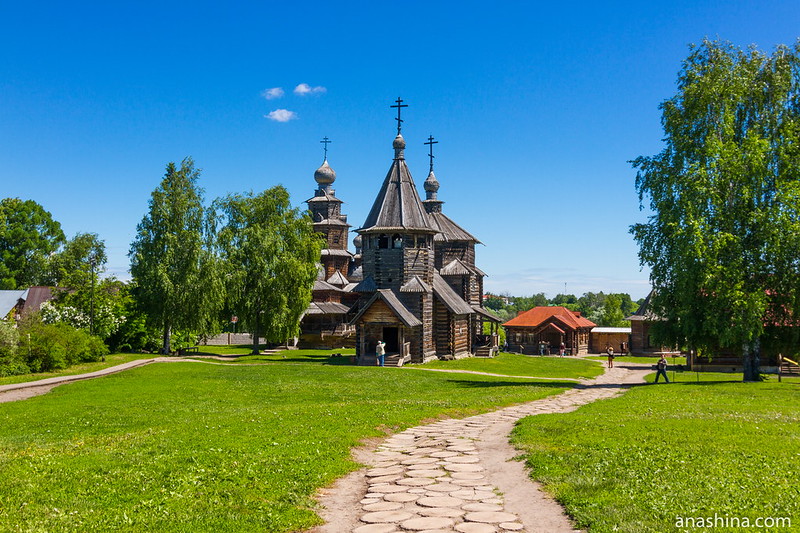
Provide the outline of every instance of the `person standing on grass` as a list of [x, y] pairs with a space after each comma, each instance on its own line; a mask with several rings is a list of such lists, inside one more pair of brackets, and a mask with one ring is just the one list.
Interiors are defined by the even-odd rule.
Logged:
[[607, 367], [609, 368], [613, 368], [614, 354], [614, 350], [612, 346], [608, 344], [607, 351]]
[[377, 359], [376, 364], [382, 367], [384, 366], [385, 350], [385, 343], [381, 340], [379, 340], [376, 347], [376, 351]]
[[661, 357], [657, 363], [657, 374], [655, 379], [655, 383], [658, 383], [659, 378], [662, 374], [666, 383], [670, 383], [666, 371], [668, 363], [664, 355], [662, 353]]

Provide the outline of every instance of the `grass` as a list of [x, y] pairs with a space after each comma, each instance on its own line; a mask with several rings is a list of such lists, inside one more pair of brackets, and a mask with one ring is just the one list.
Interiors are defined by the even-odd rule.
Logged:
[[93, 372], [128, 362], [141, 359], [150, 359], [159, 355], [147, 354], [115, 353], [106, 356], [104, 361], [81, 363], [62, 370], [50, 372], [19, 375], [15, 376], [0, 377], [0, 385], [7, 385], [11, 384], [31, 382], [54, 377], [74, 375]]
[[423, 368], [452, 369], [492, 373], [511, 376], [525, 376], [571, 378], [593, 378], [603, 373], [603, 367], [595, 362], [581, 358], [566, 357], [562, 358], [555, 357], [530, 356], [508, 353], [502, 353], [493, 358], [468, 358], [451, 361], [436, 361], [425, 364]]
[[[321, 350], [308, 350], [284, 350], [270, 354], [249, 355], [249, 353], [228, 361], [221, 361], [226, 363], [235, 364], [274, 363], [318, 363], [334, 365], [347, 365], [352, 364], [349, 357], [355, 355], [355, 349]], [[209, 355], [209, 353], [201, 352], [197, 355]], [[218, 355], [229, 355], [221, 352]], [[332, 354], [340, 354], [338, 357]]]
[[0, 531], [148, 531], [283, 532], [303, 530], [320, 522], [313, 498], [315, 491], [357, 467], [349, 458], [349, 450], [363, 441], [443, 416], [462, 416], [561, 392], [571, 384], [485, 376], [318, 364], [213, 365], [200, 363], [172, 363], [150, 365], [101, 378], [58, 387], [49, 394], [0, 406]]
[[[689, 530], [675, 527], [681, 517], [729, 516], [753, 521], [758, 517], [790, 517], [797, 528], [800, 518], [800, 439], [796, 426], [800, 420], [800, 382], [740, 383], [741, 375], [723, 374], [702, 374], [702, 383], [688, 382], [635, 388], [618, 398], [597, 402], [569, 414], [535, 416], [524, 419], [514, 431], [513, 442], [523, 449], [534, 479], [538, 480], [564, 505], [580, 527], [596, 532], [626, 531], [653, 532]], [[741, 531], [737, 528], [713, 527], [713, 531]]]

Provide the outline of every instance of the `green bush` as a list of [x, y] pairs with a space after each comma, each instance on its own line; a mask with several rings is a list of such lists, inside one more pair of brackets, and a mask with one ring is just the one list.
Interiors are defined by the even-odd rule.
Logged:
[[30, 370], [21, 358], [18, 351], [19, 337], [19, 333], [12, 323], [6, 321], [0, 320], [0, 377], [15, 375], [25, 374], [30, 372]]
[[35, 313], [25, 318], [20, 325], [19, 355], [32, 372], [44, 372], [62, 369], [80, 362], [98, 361], [103, 356], [107, 354], [108, 350], [104, 343], [98, 338], [64, 323], [49, 324], [43, 323]]

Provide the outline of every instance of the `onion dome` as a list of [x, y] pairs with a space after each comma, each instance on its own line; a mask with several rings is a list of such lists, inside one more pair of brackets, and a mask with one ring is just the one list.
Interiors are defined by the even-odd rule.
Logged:
[[436, 199], [436, 194], [440, 186], [440, 185], [434, 173], [432, 169], [424, 183], [424, 190], [426, 191], [426, 195], [427, 199]]
[[395, 151], [395, 159], [404, 159], [404, 151], [406, 144], [404, 139], [401, 134], [398, 134], [393, 142], [393, 147]]
[[357, 251], [360, 251], [362, 247], [362, 237], [359, 233], [353, 240], [354, 247], [355, 247]]
[[314, 176], [315, 181], [321, 186], [326, 187], [330, 185], [334, 182], [336, 178], [336, 174], [334, 170], [330, 167], [326, 159], [320, 167], [315, 171]]

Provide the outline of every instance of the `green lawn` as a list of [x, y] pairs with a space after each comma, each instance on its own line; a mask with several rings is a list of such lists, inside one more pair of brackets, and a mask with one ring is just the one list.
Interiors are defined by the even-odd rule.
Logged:
[[[353, 364], [349, 357], [355, 355], [355, 349], [339, 349], [337, 350], [284, 350], [271, 354], [249, 355], [249, 353], [228, 361], [222, 361], [234, 364], [275, 363], [316, 363], [340, 365]], [[231, 354], [225, 353], [221, 350], [213, 355], [237, 355], [231, 348]], [[197, 355], [209, 355], [212, 354], [203, 350]], [[339, 357], [332, 354], [341, 354]]]
[[[513, 435], [514, 443], [524, 450], [534, 479], [541, 481], [577, 521], [579, 526], [594, 532], [628, 531], [633, 532], [687, 531], [692, 528], [675, 528], [679, 520], [689, 517], [746, 517], [753, 522], [758, 517], [790, 517], [795, 528], [775, 528], [768, 531], [797, 531], [800, 526], [800, 410], [800, 382], [794, 380], [780, 384], [775, 379], [759, 384], [727, 381], [741, 379], [741, 375], [701, 373], [704, 383], [685, 382], [634, 388], [621, 397], [584, 406], [571, 414], [531, 416], [520, 422]], [[714, 527], [712, 531], [739, 531], [743, 529]]]
[[105, 361], [85, 363], [75, 365], [63, 370], [51, 372], [20, 375], [16, 376], [0, 377], [0, 385], [4, 385], [29, 382], [50, 378], [62, 376], [67, 376], [93, 372], [135, 360], [142, 359], [148, 359], [159, 356], [151, 354], [143, 354], [118, 353], [105, 356]]
[[566, 357], [562, 358], [556, 357], [530, 356], [508, 353], [502, 353], [492, 359], [482, 358], [469, 358], [451, 361], [436, 361], [425, 364], [423, 368], [451, 369], [484, 372], [514, 376], [558, 377], [563, 378], [593, 378], [603, 373], [603, 367], [597, 362], [581, 358]]
[[461, 416], [559, 393], [572, 384], [475, 375], [314, 364], [215, 365], [196, 363], [167, 363], [150, 365], [101, 378], [58, 387], [46, 395], [0, 406], [0, 531], [133, 531], [286, 532], [300, 530], [319, 523], [312, 494], [357, 466], [349, 460], [349, 450], [365, 439], [382, 436], [439, 416]]

